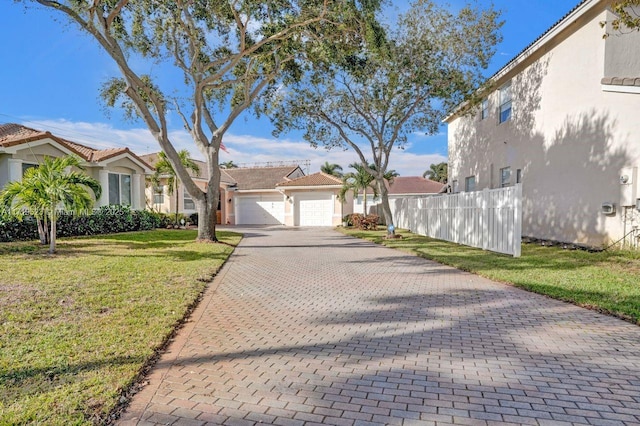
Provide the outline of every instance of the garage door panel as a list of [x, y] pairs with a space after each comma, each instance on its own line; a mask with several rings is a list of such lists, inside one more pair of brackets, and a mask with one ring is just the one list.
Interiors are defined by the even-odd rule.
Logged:
[[307, 194], [302, 194], [298, 195], [298, 210], [299, 226], [332, 226], [333, 206], [333, 198], [331, 193], [311, 193]]
[[237, 224], [244, 225], [274, 225], [283, 224], [284, 220], [284, 202], [280, 196], [256, 196], [252, 197], [238, 197], [237, 210]]

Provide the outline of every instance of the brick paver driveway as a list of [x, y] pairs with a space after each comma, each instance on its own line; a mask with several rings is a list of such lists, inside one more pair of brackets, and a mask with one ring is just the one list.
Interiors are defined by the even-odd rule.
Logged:
[[216, 279], [191, 320], [153, 370], [149, 383], [133, 400], [121, 424], [205, 424], [246, 425], [258, 423], [286, 425], [451, 424], [640, 424], [640, 328], [631, 324], [342, 235], [330, 229], [249, 228], [246, 237]]

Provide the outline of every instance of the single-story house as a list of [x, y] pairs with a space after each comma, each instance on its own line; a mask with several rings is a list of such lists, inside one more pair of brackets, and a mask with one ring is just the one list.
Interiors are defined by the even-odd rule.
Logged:
[[[388, 184], [388, 196], [390, 200], [401, 198], [415, 198], [433, 195], [437, 194], [442, 191], [445, 186], [444, 184], [418, 176], [398, 176], [393, 179], [392, 184]], [[378, 197], [373, 198], [373, 189], [367, 189], [367, 210], [371, 213], [377, 213], [377, 207], [382, 200]], [[354, 200], [354, 213], [363, 213], [364, 209], [364, 194], [362, 191]]]
[[9, 182], [21, 180], [25, 169], [39, 165], [46, 156], [55, 158], [68, 155], [75, 155], [81, 158], [85, 173], [100, 182], [102, 189], [102, 196], [96, 202], [96, 207], [111, 205], [127, 205], [140, 210], [145, 208], [145, 176], [152, 174], [152, 167], [127, 148], [97, 149], [56, 136], [49, 132], [34, 129], [14, 123], [0, 124], [0, 190]]

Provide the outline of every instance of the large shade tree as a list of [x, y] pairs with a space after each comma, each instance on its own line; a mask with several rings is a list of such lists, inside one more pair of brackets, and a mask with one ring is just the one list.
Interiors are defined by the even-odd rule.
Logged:
[[[413, 132], [436, 133], [446, 112], [461, 102], [467, 100], [485, 80], [483, 72], [494, 52], [494, 46], [499, 40], [499, 13], [492, 9], [479, 9], [467, 6], [454, 13], [430, 0], [415, 0], [406, 14], [399, 17], [387, 30], [387, 42], [380, 46], [369, 46], [356, 53], [348, 52], [330, 63], [317, 63], [302, 82], [273, 98], [271, 114], [278, 133], [293, 129], [303, 129], [305, 139], [313, 145], [323, 144], [329, 147], [351, 148], [355, 151], [363, 168], [374, 177], [376, 187], [381, 196], [383, 213], [387, 224], [393, 224], [384, 177], [389, 167], [392, 149], [404, 147]], [[372, 158], [373, 167], [368, 163], [367, 158]]]
[[[176, 174], [194, 200], [199, 214], [198, 239], [216, 241], [215, 224], [220, 180], [219, 153], [223, 137], [237, 117], [251, 107], [264, 91], [276, 90], [281, 84], [297, 80], [300, 64], [316, 56], [325, 56], [333, 50], [352, 43], [359, 43], [359, 35], [377, 31], [372, 12], [378, 7], [379, 0], [265, 0], [15, 0], [20, 2], [45, 6], [65, 17], [93, 38], [117, 65], [120, 75], [107, 82], [101, 93], [108, 106], [122, 107], [127, 116], [141, 119], [164, 151]], [[181, 162], [172, 140], [168, 122], [172, 113], [180, 117], [195, 144], [206, 160], [207, 189], [203, 191], [195, 183]], [[154, 75], [146, 74], [147, 69], [154, 69]]]
[[81, 161], [78, 157], [72, 156], [53, 158], [46, 157], [40, 165], [26, 170], [21, 181], [10, 182], [0, 194], [0, 204], [14, 212], [20, 215], [26, 211], [40, 221], [43, 220], [49, 223], [49, 253], [53, 254], [56, 249], [56, 230], [57, 220], [61, 210], [68, 214], [80, 214], [90, 212], [94, 204], [94, 200], [100, 197], [102, 190], [99, 182], [82, 172]]

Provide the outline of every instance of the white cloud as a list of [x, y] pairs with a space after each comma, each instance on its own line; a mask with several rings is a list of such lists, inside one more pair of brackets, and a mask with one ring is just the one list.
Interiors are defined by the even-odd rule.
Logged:
[[[336, 148], [329, 150], [323, 147], [314, 148], [302, 140], [280, 139], [227, 133], [223, 141], [229, 152], [220, 152], [220, 162], [231, 161], [237, 164], [256, 165], [260, 163], [299, 162], [303, 168], [307, 159], [310, 168], [305, 172], [316, 173], [325, 162], [340, 164], [346, 172], [349, 164], [358, 161], [358, 157], [353, 151]], [[40, 120], [25, 122], [24, 125], [42, 130], [48, 130], [54, 135], [99, 149], [118, 147], [127, 147], [137, 154], [145, 154], [159, 151], [159, 146], [148, 130], [144, 128], [138, 128], [122, 130], [105, 123], [74, 122], [66, 120]], [[427, 154], [411, 152], [409, 147], [404, 150], [393, 150], [390, 167], [404, 176], [421, 175], [431, 164], [446, 161], [446, 157], [436, 153]], [[195, 159], [204, 159], [193, 143], [189, 134], [184, 130], [172, 130], [169, 135], [177, 150], [187, 149]]]

